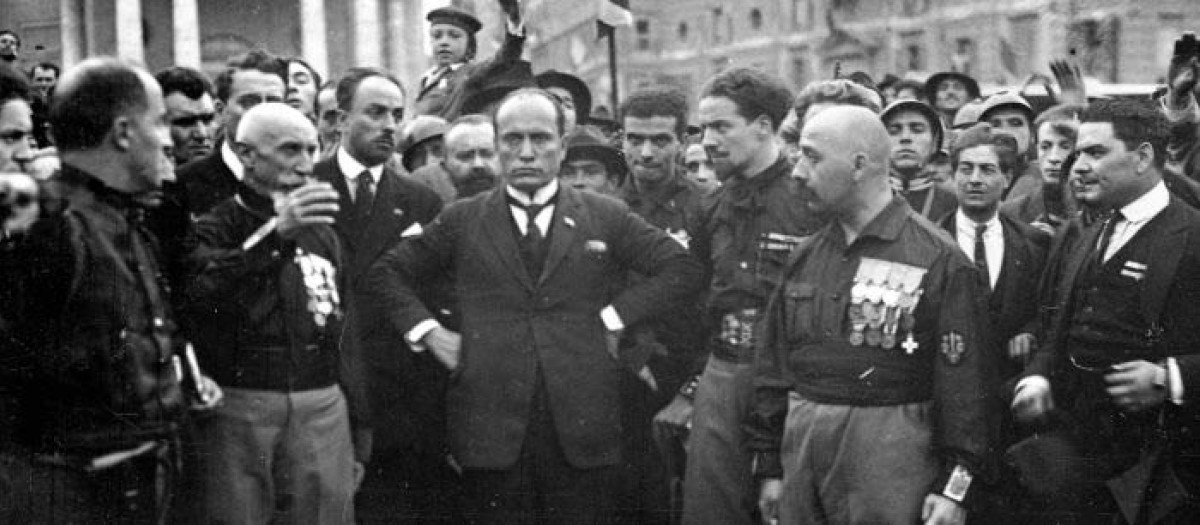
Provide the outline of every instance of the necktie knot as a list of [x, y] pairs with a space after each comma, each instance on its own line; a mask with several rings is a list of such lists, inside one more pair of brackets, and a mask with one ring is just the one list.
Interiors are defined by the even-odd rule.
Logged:
[[982, 239], [986, 233], [988, 226], [985, 222], [981, 224], [975, 224], [975, 239]]

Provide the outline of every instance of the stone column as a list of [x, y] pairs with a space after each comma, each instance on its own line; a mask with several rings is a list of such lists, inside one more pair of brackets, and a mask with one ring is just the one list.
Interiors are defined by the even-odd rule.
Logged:
[[202, 65], [198, 7], [197, 0], [173, 0], [173, 15], [174, 59], [175, 65], [190, 67], [199, 69]]
[[387, 0], [387, 33], [389, 37], [387, 59], [387, 67], [404, 82], [409, 95], [415, 96], [416, 84], [420, 76], [429, 65], [424, 48], [424, 42], [427, 38], [421, 2], [409, 0]]
[[116, 0], [115, 8], [117, 36], [116, 41], [117, 55], [122, 59], [139, 64], [144, 64], [143, 32], [140, 0]]
[[328, 56], [326, 36], [325, 4], [324, 0], [300, 0], [300, 24], [301, 44], [300, 54], [315, 70], [325, 77], [329, 77], [331, 73], [328, 66]]
[[60, 0], [61, 47], [62, 51], [62, 67], [69, 67], [80, 61], [85, 55], [85, 49], [83, 17], [82, 6], [79, 0]]
[[383, 66], [383, 50], [385, 46], [380, 19], [379, 0], [353, 0], [351, 7], [351, 14], [353, 38], [354, 65], [379, 67]]

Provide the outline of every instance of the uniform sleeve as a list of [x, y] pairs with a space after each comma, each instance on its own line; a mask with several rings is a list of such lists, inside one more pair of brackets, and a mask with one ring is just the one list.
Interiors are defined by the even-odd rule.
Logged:
[[994, 435], [995, 413], [1001, 409], [994, 396], [997, 349], [986, 347], [992, 339], [988, 334], [986, 298], [982, 280], [976, 269], [964, 261], [952, 259], [941, 263], [945, 279], [940, 290], [941, 300], [938, 306], [937, 351], [934, 368], [934, 399], [937, 419], [935, 441], [943, 460], [946, 471], [942, 481], [934, 487], [933, 492], [943, 493], [942, 487], [955, 467], [966, 467], [974, 476], [985, 475], [992, 451], [990, 437]]
[[753, 467], [755, 478], [782, 478], [782, 468], [780, 458], [780, 449], [787, 413], [789, 384], [784, 377], [787, 355], [786, 335], [783, 328], [786, 324], [782, 289], [772, 295], [767, 308], [767, 312], [753, 366], [753, 406], [743, 425], [747, 435], [747, 447], [754, 455]]
[[244, 284], [249, 276], [278, 268], [281, 264], [282, 242], [275, 233], [270, 234], [267, 238], [247, 250], [242, 249], [243, 239], [229, 212], [232, 208], [222, 206], [201, 218], [196, 225], [193, 245], [188, 266], [192, 268], [188, 298], [199, 303], [227, 299], [245, 289]]

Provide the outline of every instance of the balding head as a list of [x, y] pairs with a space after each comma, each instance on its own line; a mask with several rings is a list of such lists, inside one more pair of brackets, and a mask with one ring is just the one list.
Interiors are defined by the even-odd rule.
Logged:
[[865, 108], [853, 106], [836, 106], [816, 114], [803, 126], [799, 146], [802, 153], [794, 171], [794, 176], [805, 181], [814, 194], [813, 207], [834, 213], [845, 212], [864, 200], [876, 198], [880, 193], [889, 191], [887, 180], [887, 163], [891, 147], [887, 131], [876, 114]]
[[314, 126], [300, 111], [285, 104], [273, 102], [256, 105], [243, 115], [239, 124], [235, 148], [245, 168], [247, 184], [260, 193], [267, 194], [278, 191], [286, 191], [304, 184], [307, 178], [311, 175], [315, 156], [318, 148], [317, 132]]

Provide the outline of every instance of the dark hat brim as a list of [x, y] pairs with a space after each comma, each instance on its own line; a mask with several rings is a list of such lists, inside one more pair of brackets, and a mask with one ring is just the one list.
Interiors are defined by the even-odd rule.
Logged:
[[575, 103], [576, 122], [582, 124], [588, 121], [592, 104], [592, 98], [590, 90], [584, 82], [576, 76], [555, 71], [545, 71], [535, 76], [535, 81], [540, 88], [558, 87], [567, 90], [571, 95]]
[[481, 30], [482, 24], [476, 17], [464, 10], [451, 6], [431, 10], [427, 15], [426, 19], [432, 24], [447, 24], [459, 27], [471, 33], [476, 33]]
[[926, 98], [932, 102], [935, 100], [938, 85], [943, 81], [949, 79], [953, 79], [958, 80], [966, 86], [970, 98], [974, 99], [979, 97], [981, 93], [979, 85], [977, 81], [971, 77], [962, 73], [949, 71], [936, 73], [927, 79], [924, 88]]
[[563, 163], [579, 160], [595, 160], [604, 164], [612, 177], [616, 179], [617, 186], [623, 185], [629, 171], [628, 164], [622, 152], [613, 147], [601, 144], [580, 144], [568, 148]]

